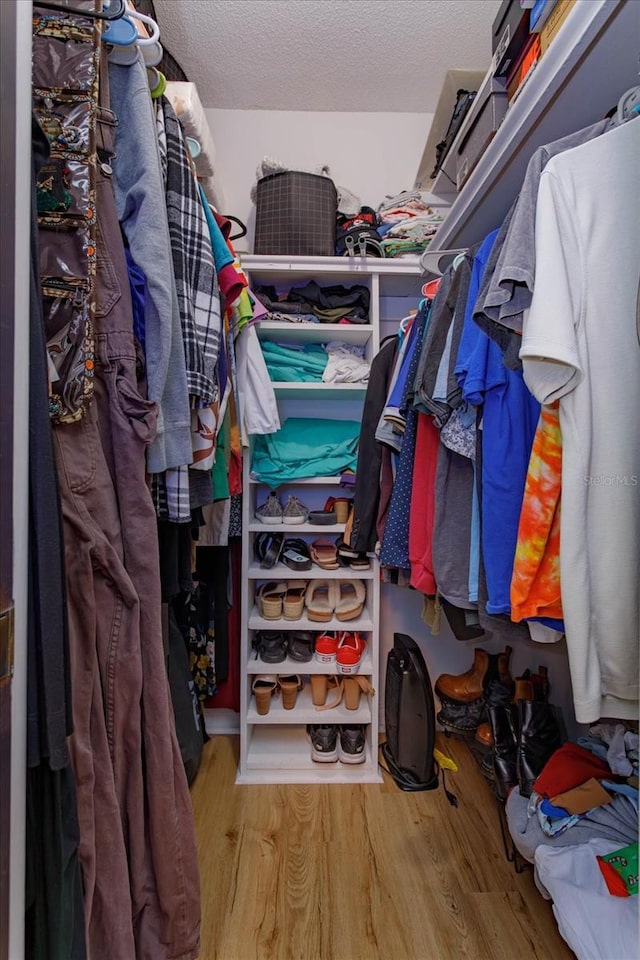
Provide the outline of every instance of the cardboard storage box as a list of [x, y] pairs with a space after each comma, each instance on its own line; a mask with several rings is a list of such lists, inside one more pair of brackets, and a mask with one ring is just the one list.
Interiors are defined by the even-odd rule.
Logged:
[[458, 191], [466, 181], [495, 134], [506, 113], [508, 105], [507, 91], [504, 81], [494, 77], [488, 76], [479, 91], [469, 114], [452, 149], [456, 152], [456, 182]]
[[545, 53], [549, 46], [561, 27], [575, 3], [575, 0], [558, 0], [558, 1], [540, 33], [541, 56]]

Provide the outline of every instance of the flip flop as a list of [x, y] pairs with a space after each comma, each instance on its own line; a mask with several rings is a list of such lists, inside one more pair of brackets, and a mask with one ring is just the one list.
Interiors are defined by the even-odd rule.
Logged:
[[339, 569], [336, 546], [328, 540], [319, 538], [312, 542], [310, 550], [312, 560], [320, 567], [324, 569], [331, 570]]

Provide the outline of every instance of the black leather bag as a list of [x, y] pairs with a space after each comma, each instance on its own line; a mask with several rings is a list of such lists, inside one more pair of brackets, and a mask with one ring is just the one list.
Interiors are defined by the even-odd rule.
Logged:
[[337, 194], [335, 184], [327, 177], [298, 171], [289, 171], [270, 175], [258, 181], [257, 186], [254, 253], [260, 255], [335, 256], [337, 206]]

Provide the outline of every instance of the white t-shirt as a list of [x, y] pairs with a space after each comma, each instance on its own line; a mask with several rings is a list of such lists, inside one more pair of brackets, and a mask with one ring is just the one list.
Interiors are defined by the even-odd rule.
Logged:
[[559, 399], [563, 449], [560, 565], [562, 600], [577, 721], [589, 724], [600, 717], [637, 718], [640, 632], [640, 346], [635, 324], [640, 274], [640, 119], [631, 120], [596, 139], [551, 159], [541, 176], [536, 212], [536, 268], [533, 301], [524, 325], [521, 355], [526, 383], [541, 404]]

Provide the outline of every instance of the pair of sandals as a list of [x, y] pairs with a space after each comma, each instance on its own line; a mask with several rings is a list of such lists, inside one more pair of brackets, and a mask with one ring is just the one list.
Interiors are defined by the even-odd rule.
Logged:
[[284, 709], [289, 710], [294, 709], [298, 694], [304, 685], [303, 679], [297, 674], [287, 675], [264, 674], [256, 676], [252, 684], [252, 690], [254, 695], [257, 713], [261, 716], [268, 715], [270, 708], [272, 695], [278, 696], [282, 693], [282, 704]]
[[366, 590], [362, 581], [353, 579], [337, 580], [320, 579], [309, 581], [306, 588], [305, 597], [308, 618], [313, 621], [328, 622], [335, 616], [339, 621], [346, 621], [357, 618], [363, 612], [366, 595]]
[[305, 541], [300, 538], [285, 538], [282, 534], [264, 533], [256, 537], [254, 545], [255, 556], [262, 568], [268, 569], [274, 566], [279, 561], [296, 572], [304, 572], [312, 569], [312, 562], [309, 548]]
[[261, 585], [256, 592], [256, 601], [261, 614], [264, 619], [275, 620], [283, 618], [287, 620], [296, 620], [301, 618], [304, 611], [306, 589], [307, 585], [305, 581], [270, 581]]
[[307, 631], [297, 631], [286, 634], [280, 631], [256, 631], [253, 642], [253, 646], [256, 651], [256, 659], [260, 659], [265, 663], [273, 664], [282, 662], [288, 657], [292, 660], [302, 663], [308, 662], [313, 658], [314, 648], [314, 633]]
[[[344, 701], [347, 710], [358, 710], [360, 703], [361, 694], [374, 695], [375, 691], [368, 678], [361, 676], [340, 678], [336, 676], [323, 674], [321, 675], [311, 675], [310, 679], [313, 704], [318, 711], [328, 710], [338, 706]], [[328, 703], [327, 698], [330, 691], [335, 692], [335, 697]]]

